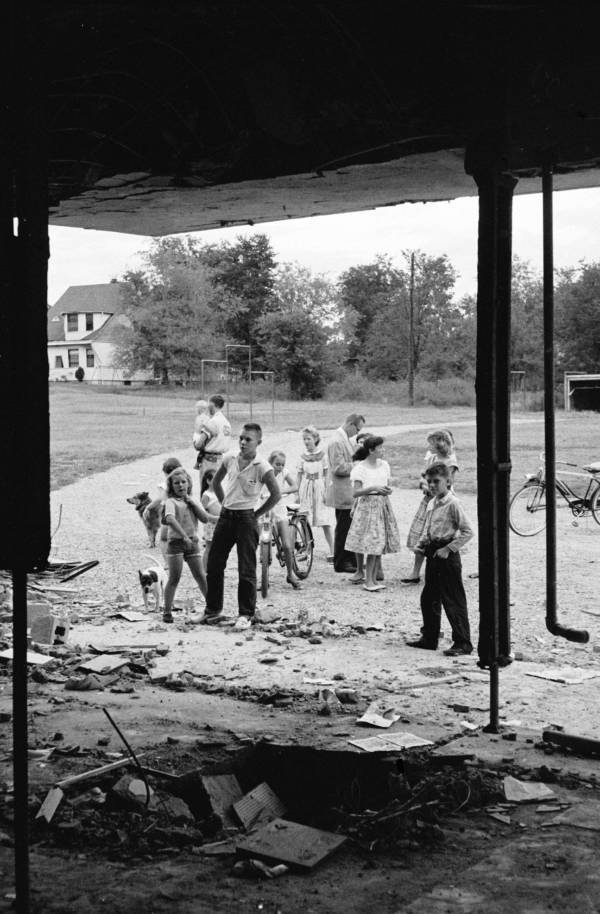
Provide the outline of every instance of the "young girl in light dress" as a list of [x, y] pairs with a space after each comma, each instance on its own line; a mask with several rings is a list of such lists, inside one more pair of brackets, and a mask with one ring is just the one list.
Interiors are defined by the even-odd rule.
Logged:
[[368, 436], [356, 452], [353, 458], [356, 462], [349, 476], [353, 484], [353, 496], [355, 500], [351, 525], [346, 540], [346, 549], [359, 554], [366, 554], [364, 590], [379, 591], [385, 588], [384, 584], [378, 583], [376, 579], [377, 561], [381, 555], [400, 551], [400, 540], [398, 528], [389, 497], [392, 490], [389, 484], [391, 475], [389, 463], [383, 459], [383, 438], [376, 436]]
[[432, 497], [425, 476], [425, 469], [437, 463], [443, 463], [452, 469], [450, 480], [451, 484], [458, 467], [453, 434], [447, 429], [440, 429], [427, 436], [428, 449], [425, 455], [425, 466], [421, 478], [420, 485], [423, 495], [411, 524], [407, 539], [407, 547], [414, 552], [414, 559], [413, 568], [408, 578], [401, 578], [401, 582], [405, 584], [417, 584], [420, 580], [420, 572], [425, 556], [414, 550], [423, 532], [428, 505]]
[[325, 496], [328, 467], [326, 454], [318, 447], [320, 440], [320, 435], [315, 426], [310, 425], [302, 429], [302, 435], [305, 449], [298, 466], [298, 499], [303, 511], [307, 511], [307, 518], [312, 527], [320, 527], [323, 531], [329, 550], [328, 561], [333, 561], [333, 539], [331, 527], [334, 522], [334, 510], [325, 504]]
[[[271, 511], [271, 520], [276, 526], [283, 545], [287, 574], [286, 581], [295, 589], [301, 589], [302, 585], [294, 572], [293, 564], [294, 542], [294, 532], [289, 523], [286, 503], [283, 497]], [[293, 477], [285, 470], [286, 457], [285, 453], [279, 450], [274, 450], [267, 459], [273, 468], [275, 477], [283, 496], [297, 491], [297, 484]], [[268, 493], [263, 489], [264, 494], [268, 497]]]

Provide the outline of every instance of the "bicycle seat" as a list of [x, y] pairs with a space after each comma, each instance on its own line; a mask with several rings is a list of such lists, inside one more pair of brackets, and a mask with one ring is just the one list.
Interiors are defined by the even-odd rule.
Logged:
[[600, 473], [600, 461], [598, 462], [594, 462], [590, 464], [583, 467], [584, 470], [588, 472], [593, 474]]
[[302, 511], [300, 503], [288, 503], [286, 506], [288, 513], [307, 513], [307, 511]]

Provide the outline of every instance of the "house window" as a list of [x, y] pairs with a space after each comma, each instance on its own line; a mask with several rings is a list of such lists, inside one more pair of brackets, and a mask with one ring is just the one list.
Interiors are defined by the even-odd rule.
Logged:
[[78, 313], [69, 313], [67, 316], [67, 332], [78, 332]]
[[94, 351], [89, 347], [86, 351], [86, 367], [91, 368], [95, 366], [94, 357]]
[[55, 368], [63, 368], [64, 366], [63, 362], [63, 358], [61, 355], [57, 355], [56, 357], [55, 355]]
[[94, 329], [93, 324], [93, 313], [86, 313], [85, 316], [85, 325], [86, 331], [91, 331]]
[[68, 361], [69, 367], [79, 367], [79, 348], [68, 348]]

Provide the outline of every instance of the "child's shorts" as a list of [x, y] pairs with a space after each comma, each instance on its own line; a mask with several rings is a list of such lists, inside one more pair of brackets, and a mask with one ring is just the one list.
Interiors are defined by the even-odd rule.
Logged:
[[193, 537], [189, 546], [186, 545], [184, 540], [180, 538], [173, 538], [168, 541], [167, 550], [167, 555], [181, 555], [185, 558], [196, 555], [200, 556], [200, 546], [198, 537]]

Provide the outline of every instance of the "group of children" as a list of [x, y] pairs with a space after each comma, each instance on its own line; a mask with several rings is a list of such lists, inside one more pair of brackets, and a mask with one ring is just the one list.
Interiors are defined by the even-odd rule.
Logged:
[[[453, 482], [458, 466], [452, 433], [445, 428], [428, 435], [425, 465], [420, 484], [423, 494], [408, 533], [407, 546], [414, 554], [413, 568], [409, 576], [400, 580], [405, 584], [420, 583], [422, 563], [426, 560], [425, 580], [420, 600], [423, 620], [420, 639], [408, 643], [411, 647], [436, 650], [440, 634], [441, 606], [445, 608], [452, 630], [453, 645], [445, 653], [453, 656], [472, 652], [466, 599], [461, 572], [460, 549], [474, 534], [453, 490]], [[346, 548], [357, 555], [357, 571], [350, 579], [372, 593], [384, 589], [381, 556], [400, 551], [400, 536], [390, 500], [391, 469], [383, 454], [384, 438], [361, 432], [353, 458], [354, 465], [350, 475], [354, 500], [351, 525], [346, 538]], [[191, 477], [176, 458], [170, 458], [162, 465], [165, 476], [162, 512], [161, 544], [168, 571], [164, 602], [164, 621], [171, 622], [174, 597], [185, 561], [204, 596], [206, 592], [206, 569], [214, 529], [221, 507], [213, 489], [214, 470], [208, 470], [203, 479], [204, 492], [199, 503], [193, 498]], [[295, 493], [312, 526], [322, 528], [330, 553], [333, 547], [333, 509], [326, 504], [327, 459], [320, 447], [320, 436], [314, 425], [302, 429], [304, 447], [295, 478], [286, 469], [286, 456], [281, 450], [274, 450], [268, 458], [283, 496]], [[284, 546], [288, 583], [296, 590], [302, 586], [293, 572], [293, 546], [285, 502], [281, 500], [271, 511], [271, 521], [277, 525]], [[199, 520], [204, 524], [204, 550], [202, 555], [197, 529]]]

